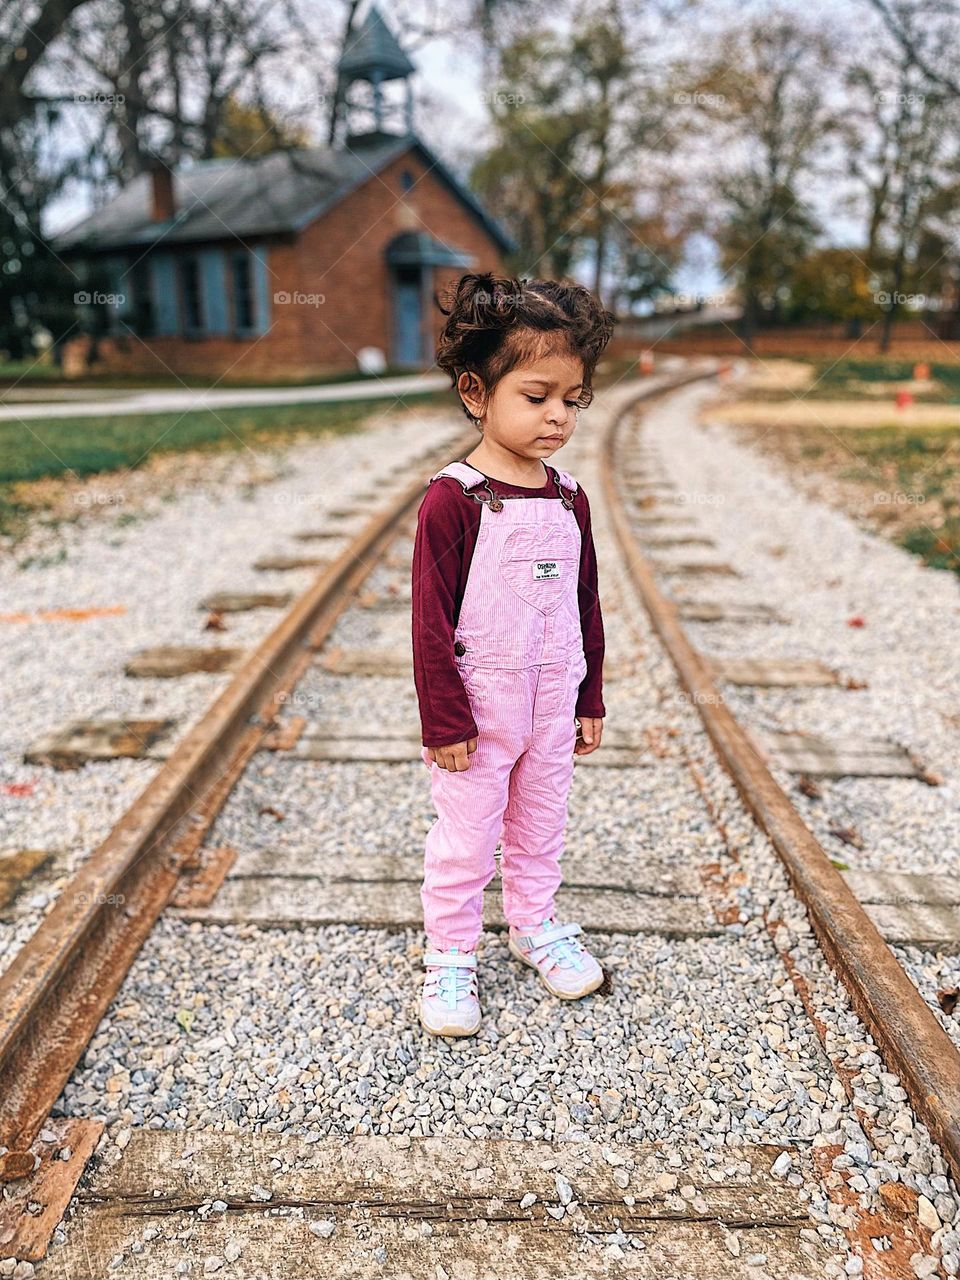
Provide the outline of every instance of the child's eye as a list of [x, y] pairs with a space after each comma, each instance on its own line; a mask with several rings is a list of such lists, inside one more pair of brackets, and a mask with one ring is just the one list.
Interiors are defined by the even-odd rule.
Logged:
[[[545, 397], [541, 397], [539, 398], [527, 395], [527, 399], [532, 403], [538, 404], [543, 403]], [[578, 402], [568, 400], [563, 402], [569, 407], [578, 407]]]

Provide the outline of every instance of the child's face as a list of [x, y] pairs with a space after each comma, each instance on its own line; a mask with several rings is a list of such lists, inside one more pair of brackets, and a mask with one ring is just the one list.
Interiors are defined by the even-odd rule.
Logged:
[[568, 355], [551, 355], [540, 358], [534, 363], [513, 369], [498, 382], [488, 401], [483, 417], [484, 437], [527, 459], [547, 457], [568, 442], [576, 427], [577, 413], [575, 402], [582, 389], [583, 361]]

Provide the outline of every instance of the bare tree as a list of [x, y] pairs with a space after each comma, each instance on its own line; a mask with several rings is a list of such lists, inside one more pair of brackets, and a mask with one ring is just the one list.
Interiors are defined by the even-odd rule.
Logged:
[[716, 199], [712, 230], [719, 244], [724, 270], [740, 283], [743, 301], [742, 336], [750, 347], [764, 310], [776, 314], [792, 265], [810, 250], [819, 229], [806, 189], [824, 158], [827, 142], [838, 130], [839, 112], [824, 89], [835, 61], [829, 35], [781, 6], [769, 13], [727, 29], [705, 61], [684, 66], [691, 108], [707, 119], [716, 154], [736, 157], [732, 163], [724, 159], [715, 165], [710, 185]]
[[[884, 314], [879, 349], [889, 351], [895, 319], [902, 312], [908, 292], [916, 294], [916, 302], [932, 288], [939, 293], [938, 278], [949, 276], [956, 263], [956, 194], [958, 181], [960, 102], [940, 75], [932, 78], [914, 53], [925, 48], [927, 16], [921, 4], [884, 5], [885, 21], [879, 43], [861, 48], [846, 77], [856, 134], [850, 149], [851, 171], [866, 198], [867, 218], [865, 257], [880, 283], [879, 299]], [[890, 29], [894, 18], [897, 35]]]
[[879, 14], [887, 30], [901, 49], [905, 61], [917, 69], [928, 84], [953, 97], [960, 97], [960, 49], [957, 37], [960, 30], [960, 5], [954, 0], [867, 0], [873, 9]]

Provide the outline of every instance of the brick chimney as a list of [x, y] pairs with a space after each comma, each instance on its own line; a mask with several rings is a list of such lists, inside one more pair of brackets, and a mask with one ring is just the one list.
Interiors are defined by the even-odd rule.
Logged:
[[175, 211], [174, 180], [172, 172], [164, 162], [158, 160], [150, 168], [151, 186], [151, 219], [155, 221], [165, 221], [173, 218]]

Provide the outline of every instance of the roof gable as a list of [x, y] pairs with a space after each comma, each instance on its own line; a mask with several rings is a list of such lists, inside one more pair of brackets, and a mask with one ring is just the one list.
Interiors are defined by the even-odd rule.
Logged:
[[332, 149], [325, 147], [275, 151], [260, 157], [205, 161], [174, 173], [176, 213], [172, 220], [156, 221], [150, 217], [151, 176], [141, 173], [105, 205], [51, 239], [57, 252], [93, 252], [137, 246], [144, 247], [161, 240], [166, 244], [205, 242], [231, 237], [252, 238], [297, 231], [321, 217], [405, 152], [416, 149], [429, 169], [459, 198], [504, 252], [512, 251], [517, 245], [467, 187], [414, 134], [367, 143], [361, 147]]

